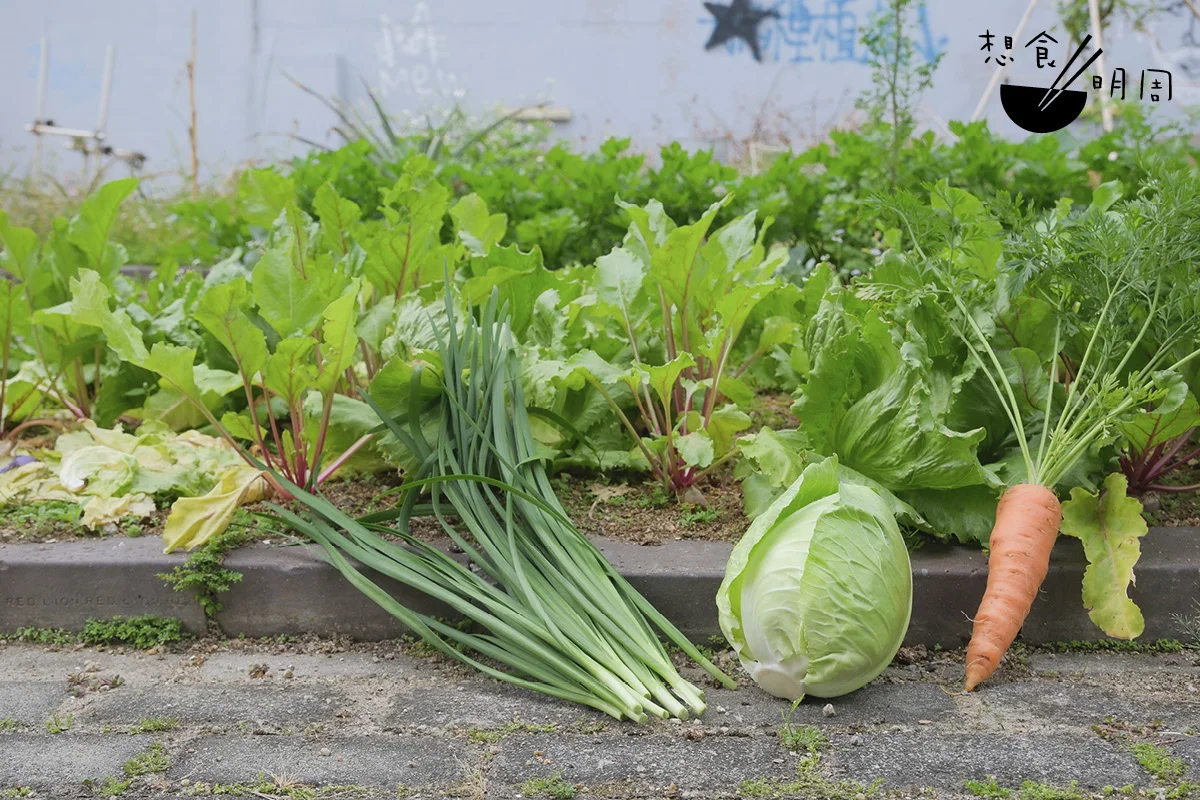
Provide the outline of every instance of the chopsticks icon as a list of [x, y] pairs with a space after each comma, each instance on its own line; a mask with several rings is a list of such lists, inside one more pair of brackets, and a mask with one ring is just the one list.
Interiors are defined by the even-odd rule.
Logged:
[[1078, 48], [1065, 65], [1062, 70], [1048, 89], [1037, 107], [1039, 111], [1045, 110], [1094, 62], [1099, 58], [1103, 51], [1099, 49], [1079, 68], [1061, 88], [1056, 88], [1058, 84], [1071, 66], [1087, 47], [1093, 37], [1089, 33], [1082, 41]]

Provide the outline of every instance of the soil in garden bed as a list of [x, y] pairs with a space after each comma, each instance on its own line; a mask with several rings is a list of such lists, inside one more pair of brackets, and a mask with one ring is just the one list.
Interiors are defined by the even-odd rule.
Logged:
[[[750, 524], [743, 514], [741, 491], [730, 466], [702, 479], [697, 485], [708, 506], [681, 505], [669, 493], [643, 473], [601, 474], [565, 471], [552, 478], [554, 487], [568, 514], [584, 533], [651, 546], [674, 540], [692, 539], [737, 542]], [[166, 508], [143, 520], [127, 520], [94, 533], [79, 525], [80, 508], [70, 503], [50, 502], [0, 507], [0, 544], [30, 542], [45, 543], [83, 540], [106, 536], [160, 536], [167, 516]], [[390, 491], [402, 482], [398, 473], [391, 472], [329, 483], [324, 488], [324, 495], [347, 514], [357, 516], [390, 508], [399, 497]], [[1200, 526], [1200, 492], [1150, 493], [1143, 498], [1145, 519], [1152, 526], [1179, 527]], [[791, 396], [784, 394], [757, 396], [748, 408], [755, 431], [764, 426], [779, 429], [795, 426], [797, 420], [790, 412]], [[281, 531], [254, 516], [254, 512], [268, 510], [261, 502], [237, 511], [233, 525], [242, 527], [250, 541], [281, 537]], [[1166, 475], [1165, 483], [1182, 486], [1200, 485], [1200, 462]], [[436, 519], [415, 520], [412, 533], [429, 540], [444, 538]]]
[[[650, 545], [681, 539], [737, 541], [750, 523], [743, 515], [740, 489], [728, 470], [698, 483], [708, 503], [708, 508], [679, 504], [659, 486], [634, 473], [618, 476], [560, 474], [554, 478], [554, 486], [567, 512], [584, 533]], [[80, 507], [64, 502], [41, 502], [0, 508], [0, 544], [67, 542], [114, 536], [160, 536], [169, 510], [163, 508], [144, 520], [130, 520], [92, 532], [80, 525]], [[399, 484], [399, 476], [394, 473], [329, 483], [324, 490], [325, 496], [348, 515], [356, 516], [388, 509], [398, 500], [397, 495], [384, 493]], [[254, 512], [268, 510], [265, 503], [254, 504], [237, 511], [232, 525], [244, 527], [251, 541], [278, 537], [281, 532], [254, 516]], [[415, 520], [413, 533], [421, 538], [444, 539], [435, 519]]]
[[[1183, 493], [1161, 492], [1152, 492], [1143, 497], [1144, 515], [1149, 525], [1168, 527], [1200, 527], [1200, 492], [1192, 491]], [[1182, 486], [1200, 486], [1200, 462], [1167, 475], [1163, 485]]]
[[[741, 490], [728, 469], [699, 481], [698, 487], [707, 500], [708, 508], [679, 504], [658, 484], [637, 473], [605, 476], [563, 472], [553, 478], [553, 485], [568, 514], [584, 533], [651, 546], [674, 540], [738, 541], [751, 522], [743, 516]], [[168, 512], [164, 509], [143, 520], [128, 520], [93, 533], [79, 525], [80, 508], [70, 503], [48, 502], [0, 508], [0, 544], [65, 542], [112, 536], [160, 536]], [[323, 493], [351, 517], [382, 510], [394, 505], [397, 496], [384, 494], [401, 482], [395, 473], [330, 483]], [[1143, 498], [1146, 520], [1150, 526], [1177, 527], [1200, 526], [1200, 493], [1152, 493]], [[254, 517], [253, 512], [268, 510], [261, 502], [237, 511], [233, 524], [245, 528], [250, 541], [279, 537], [282, 532]], [[430, 540], [443, 538], [436, 520], [430, 519], [414, 521], [413, 534]], [[1170, 475], [1172, 484], [1191, 485], [1200, 482], [1200, 465]]]

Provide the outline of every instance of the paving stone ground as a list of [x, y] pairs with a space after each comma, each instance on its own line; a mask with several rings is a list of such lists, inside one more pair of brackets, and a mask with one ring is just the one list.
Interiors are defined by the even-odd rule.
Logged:
[[[1187, 776], [1200, 783], [1200, 651], [1156, 654], [1056, 654], [1027, 650], [977, 694], [961, 694], [961, 654], [906, 651], [873, 685], [834, 701], [832, 717], [821, 700], [805, 701], [791, 715], [791, 726], [816, 726], [825, 740], [816, 757], [787, 749], [781, 733], [788, 704], [765, 695], [746, 680], [738, 690], [708, 689], [709, 711], [702, 719], [637, 726], [479, 678], [439, 659], [423, 658], [401, 643], [354, 646], [332, 642], [266, 643], [203, 640], [163, 654], [0, 644], [0, 798], [161, 798], [223, 796], [269, 798], [470, 798], [485, 800], [527, 797], [634, 798], [973, 798], [965, 782], [993, 776], [999, 785], [1016, 789], [1028, 780], [1046, 784], [1035, 797], [1101, 797], [1106, 787], [1132, 787], [1132, 797], [1185, 796]], [[1173, 776], [1154, 775], [1137, 758], [1147, 744], [1180, 761]]]

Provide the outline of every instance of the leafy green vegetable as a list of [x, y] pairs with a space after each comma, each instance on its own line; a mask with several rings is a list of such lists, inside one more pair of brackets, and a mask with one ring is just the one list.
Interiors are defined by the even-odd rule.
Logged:
[[181, 547], [189, 550], [208, 541], [226, 530], [236, 510], [241, 506], [261, 500], [266, 495], [267, 485], [260, 470], [243, 464], [225, 471], [210, 491], [202, 496], [182, 498], [175, 502], [163, 530], [163, 538], [166, 545], [164, 552], [170, 552]]
[[900, 647], [908, 626], [912, 600], [912, 577], [907, 551], [891, 510], [873, 489], [840, 481], [836, 457], [811, 465], [753, 524], [733, 550], [717, 598], [721, 628], [745, 668], [766, 692], [795, 701], [809, 694], [821, 697], [836, 697], [862, 687], [882, 672]]
[[1200, 455], [1200, 447], [1191, 450], [1193, 435], [1200, 426], [1200, 404], [1179, 375], [1170, 374], [1164, 377], [1166, 383], [1165, 394], [1154, 407], [1140, 410], [1128, 419], [1117, 423], [1126, 444], [1126, 448], [1118, 463], [1129, 482], [1129, 489], [1137, 496], [1149, 491], [1168, 492], [1185, 492], [1200, 489], [1196, 486], [1169, 485], [1162, 480], [1165, 476], [1189, 464], [1192, 459]]
[[[753, 394], [732, 369], [734, 349], [757, 305], [784, 288], [773, 274], [788, 258], [784, 249], [767, 252], [762, 240], [770, 220], [756, 233], [753, 213], [737, 219], [709, 235], [710, 226], [725, 202], [714, 203], [694, 225], [678, 226], [664, 214], [662, 205], [652, 201], [643, 208], [624, 205], [633, 220], [623, 245], [596, 262], [596, 302], [589, 309], [595, 324], [608, 332], [603, 349], [619, 348], [617, 357], [606, 360], [593, 350], [579, 354], [572, 361], [585, 369], [588, 379], [609, 401], [632, 436], [655, 477], [676, 494], [683, 495], [707, 469], [730, 456], [735, 435], [750, 426], [749, 417], [724, 400], [747, 401]], [[641, 426], [639, 432], [613, 393], [618, 385], [627, 388]], [[619, 361], [630, 357], [632, 365], [623, 369]]]

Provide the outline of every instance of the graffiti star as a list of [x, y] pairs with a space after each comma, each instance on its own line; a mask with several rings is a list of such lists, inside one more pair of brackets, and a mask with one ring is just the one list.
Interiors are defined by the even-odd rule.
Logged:
[[735, 38], [741, 38], [748, 45], [755, 60], [761, 62], [757, 29], [760, 22], [765, 18], [779, 18], [779, 14], [775, 9], [765, 10], [753, 8], [748, 0], [731, 0], [729, 5], [707, 2], [703, 4], [716, 20], [716, 26], [704, 48], [708, 51]]

